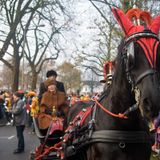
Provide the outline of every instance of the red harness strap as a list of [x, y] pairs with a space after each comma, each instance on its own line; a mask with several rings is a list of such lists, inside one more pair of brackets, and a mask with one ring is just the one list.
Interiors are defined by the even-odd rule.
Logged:
[[[83, 109], [79, 112], [77, 116], [76, 115], [72, 121], [71, 121], [69, 126], [68, 127], [65, 132], [65, 135], [63, 137], [63, 143], [67, 142], [71, 137], [72, 134], [71, 134], [75, 127], [78, 126], [82, 126], [84, 123], [86, 119], [91, 112], [93, 108], [94, 107], [89, 107], [84, 109]], [[64, 153], [62, 149], [61, 151], [61, 147], [59, 150], [57, 150], [58, 157], [59, 156], [62, 158], [60, 159], [64, 159]]]
[[157, 40], [153, 38], [148, 38], [150, 39], [146, 38], [142, 38], [138, 40], [137, 41], [143, 49], [147, 59], [148, 59], [149, 62], [152, 68], [156, 68], [156, 59], [157, 49], [159, 44], [159, 40], [158, 42]]
[[55, 144], [55, 145], [51, 147], [47, 147], [47, 145], [44, 149], [44, 151], [41, 155], [41, 151], [40, 154], [38, 150], [40, 150], [42, 146], [43, 145], [39, 146], [39, 147], [36, 152], [35, 159], [36, 160], [41, 160], [45, 155], [49, 155], [50, 152], [54, 151], [58, 152], [60, 147], [61, 147], [62, 143], [62, 141], [60, 141], [60, 142]]
[[95, 99], [96, 100], [92, 100], [95, 101], [96, 104], [106, 113], [114, 117], [120, 118], [123, 119], [127, 119], [128, 117], [121, 113], [115, 114], [111, 112], [107, 109]]
[[79, 112], [77, 116], [74, 116], [76, 117], [72, 120], [74, 121], [71, 121], [69, 126], [68, 127], [65, 132], [66, 133], [63, 138], [64, 143], [65, 142], [68, 141], [69, 137], [70, 139], [70, 134], [74, 128], [74, 127], [78, 125], [78, 126], [82, 126], [84, 123], [86, 119], [91, 112], [93, 108], [94, 107], [89, 107], [85, 109], [81, 109], [83, 110]]

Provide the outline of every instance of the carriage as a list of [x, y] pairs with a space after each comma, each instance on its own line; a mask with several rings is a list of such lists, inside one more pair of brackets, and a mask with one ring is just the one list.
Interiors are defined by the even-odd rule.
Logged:
[[[160, 26], [160, 16], [158, 16], [153, 20], [148, 12], [143, 12], [139, 9], [135, 9], [126, 14], [125, 14], [119, 9], [113, 7], [112, 11], [115, 17], [118, 21], [125, 34], [125, 37], [122, 41], [118, 49], [118, 53], [115, 64], [114, 72], [114, 76], [111, 84], [106, 87], [98, 100], [94, 99], [94, 105], [83, 107], [83, 105], [71, 108], [67, 117], [67, 124], [68, 124], [63, 136], [58, 137], [59, 141], [50, 146], [46, 143], [49, 137], [48, 133], [54, 136], [50, 131], [54, 123], [52, 123], [48, 129], [46, 136], [42, 137], [44, 142], [41, 147], [37, 148], [37, 153], [41, 151], [37, 157], [35, 153], [32, 159], [38, 160], [47, 159], [86, 160], [135, 160], [139, 159], [146, 160], [150, 160], [151, 150], [151, 139], [149, 131], [148, 122], [158, 115], [160, 108], [160, 84], [159, 80], [160, 68], [160, 48], [158, 34]], [[134, 17], [145, 22], [145, 26], [139, 24], [139, 21], [136, 22], [140, 25], [135, 25], [130, 21]]]

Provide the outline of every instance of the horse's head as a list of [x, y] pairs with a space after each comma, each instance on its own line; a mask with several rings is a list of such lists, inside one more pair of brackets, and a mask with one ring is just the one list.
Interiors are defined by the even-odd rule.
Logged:
[[[160, 22], [153, 23], [156, 21], [153, 21], [151, 25], [147, 26], [147, 30], [146, 30], [145, 26], [135, 26], [128, 18], [123, 12], [117, 9], [113, 9], [113, 12], [116, 18], [120, 24], [122, 28], [125, 33], [125, 37], [123, 46], [122, 47], [121, 54], [123, 61], [124, 66], [127, 80], [131, 85], [135, 93], [135, 98], [143, 116], [144, 116], [150, 119], [155, 117], [158, 115], [160, 108], [160, 81], [159, 77], [160, 73], [160, 45], [159, 40], [157, 34], [159, 27], [155, 26], [153, 25], [159, 25], [160, 27]], [[160, 17], [158, 17], [159, 21]]]
[[[143, 116], [145, 115], [149, 118], [154, 118], [158, 113], [160, 109], [160, 81], [159, 77], [160, 71], [160, 48], [159, 41], [154, 38], [139, 38], [138, 40], [130, 41], [128, 45], [124, 45], [123, 53], [123, 57], [125, 68], [127, 78], [128, 82], [132, 85], [132, 89], [134, 89], [135, 94], [135, 98]], [[152, 36], [152, 32], [148, 34]], [[148, 45], [152, 46], [151, 48], [147, 46]], [[144, 37], [145, 35], [147, 33], [144, 33]], [[152, 55], [154, 56], [156, 57], [152, 57]], [[153, 40], [153, 45], [152, 43]], [[152, 61], [151, 63], [149, 62]]]

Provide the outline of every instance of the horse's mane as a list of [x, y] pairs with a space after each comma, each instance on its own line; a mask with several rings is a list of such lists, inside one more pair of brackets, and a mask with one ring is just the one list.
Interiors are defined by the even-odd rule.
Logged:
[[135, 103], [134, 94], [132, 91], [132, 87], [130, 83], [128, 82], [125, 69], [125, 65], [123, 57], [123, 51], [124, 43], [124, 39], [122, 39], [120, 45], [118, 47], [118, 52], [115, 63], [115, 70], [113, 78], [112, 86], [110, 90], [111, 90], [114, 96], [112, 98], [113, 103], [116, 103], [121, 101], [121, 103], [129, 105], [133, 105]]

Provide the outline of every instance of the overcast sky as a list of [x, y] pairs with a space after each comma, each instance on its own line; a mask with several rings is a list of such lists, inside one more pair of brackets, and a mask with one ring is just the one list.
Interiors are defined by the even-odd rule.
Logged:
[[[82, 49], [84, 46], [87, 50], [91, 51], [93, 49], [93, 45], [91, 45], [92, 41], [93, 37], [96, 36], [95, 30], [95, 26], [93, 22], [95, 18], [95, 17], [99, 16], [100, 17], [99, 13], [96, 10], [91, 4], [89, 1], [85, 0], [80, 0], [74, 4], [74, 6], [73, 11], [74, 9], [74, 14], [72, 22], [70, 23], [71, 29], [65, 33], [65, 42], [63, 39], [61, 44], [64, 49], [65, 47], [64, 55], [62, 54], [58, 59], [58, 63], [63, 61], [62, 60], [62, 59], [65, 60], [65, 59], [70, 57], [74, 52], [76, 50], [75, 45], [80, 49]], [[74, 59], [70, 59], [71, 61]], [[89, 43], [90, 45], [88, 45]], [[91, 29], [92, 28], [94, 29]]]

